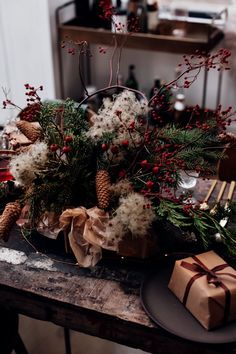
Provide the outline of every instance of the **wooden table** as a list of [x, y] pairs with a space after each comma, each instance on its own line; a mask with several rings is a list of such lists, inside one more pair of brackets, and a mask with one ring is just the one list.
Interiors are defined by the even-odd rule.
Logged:
[[[215, 353], [221, 350], [220, 346], [215, 347], [192, 343], [171, 335], [153, 323], [148, 317], [142, 308], [139, 295], [140, 285], [144, 276], [150, 269], [150, 264], [145, 266], [137, 264], [134, 266], [121, 259], [112, 262], [106, 261], [91, 269], [80, 269], [78, 266], [60, 262], [70, 260], [61, 257], [59, 252], [57, 256], [37, 254], [24, 239], [19, 229], [13, 229], [10, 241], [6, 244], [0, 244], [0, 304], [8, 307], [22, 314], [38, 319], [52, 322], [58, 325], [143, 350], [153, 353], [182, 353]], [[156, 268], [163, 266], [163, 260], [155, 263]], [[51, 245], [46, 245], [50, 252]]]

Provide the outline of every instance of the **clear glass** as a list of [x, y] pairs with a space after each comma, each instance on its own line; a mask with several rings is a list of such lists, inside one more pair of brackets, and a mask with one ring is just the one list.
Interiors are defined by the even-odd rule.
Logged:
[[[186, 171], [182, 170], [180, 173], [181, 183], [180, 181], [179, 188], [180, 186], [179, 192], [184, 196], [186, 195], [186, 199], [185, 196], [183, 199], [185, 203], [192, 204], [196, 204], [197, 202], [196, 198], [194, 196], [194, 188], [196, 187], [197, 181], [198, 176], [199, 178], [199, 173], [195, 171]], [[191, 197], [188, 197], [188, 196], [191, 191]]]

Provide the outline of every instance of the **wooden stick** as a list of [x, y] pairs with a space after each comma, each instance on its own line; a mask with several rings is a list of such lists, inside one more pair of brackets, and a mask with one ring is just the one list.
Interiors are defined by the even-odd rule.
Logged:
[[224, 193], [225, 187], [226, 189], [227, 182], [225, 181], [223, 181], [219, 192], [217, 196], [215, 205], [213, 207], [210, 211], [210, 214], [214, 214], [216, 213], [217, 205], [220, 201]]
[[207, 202], [209, 199], [218, 181], [217, 180], [213, 180], [210, 188], [204, 200], [204, 202]]
[[234, 191], [236, 183], [235, 181], [231, 181], [228, 193], [227, 200], [225, 204], [225, 207], [223, 208], [228, 209], [229, 205], [230, 202], [233, 196]]

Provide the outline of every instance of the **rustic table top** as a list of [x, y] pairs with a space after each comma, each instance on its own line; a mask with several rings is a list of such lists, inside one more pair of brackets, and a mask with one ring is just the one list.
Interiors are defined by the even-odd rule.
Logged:
[[[74, 259], [69, 255], [65, 257], [59, 248], [54, 254], [55, 241], [38, 235], [33, 235], [31, 241], [39, 251], [38, 254], [24, 238], [19, 229], [15, 228], [12, 232], [10, 239], [6, 244], [0, 243], [0, 303], [16, 310], [20, 313], [31, 317], [52, 322], [58, 325], [76, 330], [102, 338], [154, 353], [199, 353], [199, 348], [202, 344], [197, 344], [175, 337], [153, 323], [144, 311], [141, 305], [139, 291], [143, 278], [155, 267], [162, 267], [166, 258], [144, 263], [130, 262], [126, 259], [104, 257], [104, 260], [95, 267], [90, 269], [83, 269], [75, 265]], [[200, 351], [207, 353], [214, 353], [219, 351], [219, 344], [217, 348], [203, 346]]]

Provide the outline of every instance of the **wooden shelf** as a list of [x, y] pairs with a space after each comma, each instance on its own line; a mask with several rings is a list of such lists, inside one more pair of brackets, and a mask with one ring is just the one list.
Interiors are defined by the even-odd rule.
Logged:
[[[223, 32], [219, 29], [208, 24], [203, 24], [174, 21], [165, 21], [157, 27], [159, 34], [143, 33], [135, 33], [131, 35], [116, 34], [119, 45], [125, 41], [124, 47], [128, 48], [176, 53], [181, 53], [192, 54], [197, 50], [207, 52], [211, 51], [220, 41], [224, 36]], [[111, 31], [98, 28], [88, 28], [79, 26], [76, 19], [69, 22], [58, 25], [59, 39], [62, 40], [68, 38], [74, 40], [84, 40], [90, 43], [111, 46], [114, 44], [113, 39], [114, 34]], [[185, 37], [179, 37], [172, 35], [173, 28], [183, 28], [185, 26]]]

